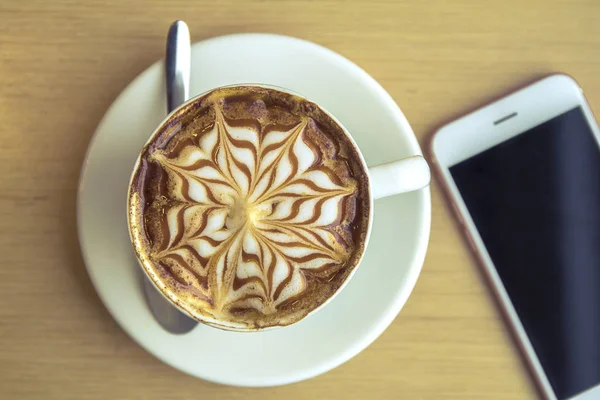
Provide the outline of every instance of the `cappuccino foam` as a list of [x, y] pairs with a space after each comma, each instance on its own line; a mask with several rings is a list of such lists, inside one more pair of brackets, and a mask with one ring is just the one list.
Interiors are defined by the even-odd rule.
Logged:
[[334, 294], [355, 267], [364, 249], [369, 214], [368, 187], [366, 172], [354, 147], [338, 124], [314, 104], [298, 97], [271, 89], [255, 87], [229, 87], [215, 90], [188, 104], [159, 129], [142, 152], [140, 162], [134, 174], [129, 196], [129, 221], [135, 250], [147, 272], [163, 292], [189, 313], [212, 325], [240, 329], [257, 329], [291, 324], [304, 317]]

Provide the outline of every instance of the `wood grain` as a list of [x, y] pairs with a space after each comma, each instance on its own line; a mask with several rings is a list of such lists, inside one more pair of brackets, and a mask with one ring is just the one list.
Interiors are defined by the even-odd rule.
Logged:
[[433, 184], [433, 224], [428, 257], [415, 291], [395, 322], [371, 347], [347, 363], [323, 376], [298, 384], [270, 389], [242, 389], [214, 385], [185, 375], [157, 361], [127, 337], [107, 313], [94, 292], [81, 259], [75, 231], [75, 196], [79, 169], [89, 140], [107, 107], [133, 77], [162, 56], [168, 23], [181, 17], [189, 23], [194, 41], [222, 34], [238, 32], [276, 32], [315, 41], [342, 54], [359, 64], [387, 89], [402, 108], [422, 143], [443, 122], [515, 87], [557, 70], [572, 74], [585, 90], [593, 109], [600, 107], [600, 23], [600, 3], [594, 0], [536, 1], [335, 1], [147, 1], [3, 0], [0, 4], [0, 236], [0, 399], [167, 399], [171, 398], [236, 399], [476, 399], [535, 399], [535, 391], [484, 284], [441, 199], [437, 184]]

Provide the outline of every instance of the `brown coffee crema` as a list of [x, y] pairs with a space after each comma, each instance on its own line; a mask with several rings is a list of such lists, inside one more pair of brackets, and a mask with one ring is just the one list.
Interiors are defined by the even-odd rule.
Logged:
[[356, 266], [363, 252], [369, 221], [369, 201], [367, 173], [355, 148], [339, 125], [313, 103], [299, 97], [268, 88], [244, 86], [217, 89], [191, 102], [175, 113], [155, 134], [142, 151], [140, 161], [134, 173], [129, 195], [129, 223], [135, 251], [147, 272], [164, 294], [198, 319], [215, 326], [242, 329], [257, 329], [291, 324], [304, 317], [332, 296]]

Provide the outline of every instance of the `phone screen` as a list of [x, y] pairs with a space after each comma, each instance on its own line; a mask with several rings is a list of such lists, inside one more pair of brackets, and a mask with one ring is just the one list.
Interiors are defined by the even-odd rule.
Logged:
[[451, 167], [450, 171], [487, 250], [558, 399], [566, 399], [600, 383], [600, 149], [581, 108], [577, 107], [546, 122]]

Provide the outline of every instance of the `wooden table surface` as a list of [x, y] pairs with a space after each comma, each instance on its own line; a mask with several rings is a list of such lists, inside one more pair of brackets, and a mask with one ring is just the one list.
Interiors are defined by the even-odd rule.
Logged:
[[0, 399], [9, 399], [280, 399], [529, 399], [537, 395], [483, 281], [440, 196], [438, 185], [433, 184], [433, 218], [430, 246], [421, 277], [406, 306], [386, 332], [361, 354], [335, 370], [308, 381], [278, 388], [252, 389], [225, 387], [198, 380], [166, 366], [140, 348], [114, 322], [95, 294], [81, 258], [76, 235], [75, 202], [78, 174], [88, 142], [107, 107], [136, 75], [163, 56], [165, 34], [171, 21], [184, 18], [191, 27], [193, 41], [235, 32], [273, 32], [300, 37], [329, 47], [357, 63], [382, 84], [401, 107], [423, 145], [435, 127], [499, 94], [552, 72], [563, 71], [573, 75], [585, 90], [593, 109], [600, 112], [600, 1], [529, 1], [390, 1], [290, 1], [150, 1], [0, 0], [0, 256]]

